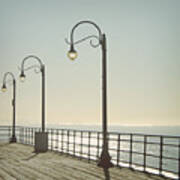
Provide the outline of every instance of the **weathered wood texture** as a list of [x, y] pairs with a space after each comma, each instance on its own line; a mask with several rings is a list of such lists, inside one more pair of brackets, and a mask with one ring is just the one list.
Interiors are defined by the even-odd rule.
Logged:
[[[10, 144], [0, 143], [0, 180], [30, 180], [28, 179], [37, 180], [35, 179], [42, 180], [54, 180], [52, 179], [61, 180], [108, 180], [108, 177], [105, 178], [105, 174], [107, 177], [108, 172], [105, 173], [104, 170], [96, 165], [94, 162], [88, 163], [88, 160], [78, 159], [70, 156], [55, 152], [49, 151], [46, 153], [37, 154], [33, 153], [33, 147], [31, 146], [19, 144]], [[146, 174], [138, 171], [134, 171], [127, 168], [119, 168], [115, 167], [110, 169], [109, 170], [109, 180], [159, 180], [168, 179], [159, 176]]]

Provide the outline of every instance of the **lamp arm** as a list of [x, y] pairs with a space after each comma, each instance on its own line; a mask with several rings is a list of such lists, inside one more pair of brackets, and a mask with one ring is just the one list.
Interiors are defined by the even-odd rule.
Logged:
[[[37, 65], [33, 65], [29, 67], [23, 69], [23, 71], [27, 71], [33, 69], [34, 67], [34, 72], [37, 73], [39, 73], [41, 71], [41, 67]], [[22, 70], [18, 65], [18, 70], [22, 71]]]
[[14, 82], [15, 78], [14, 74], [10, 72], [6, 72], [4, 75], [3, 80], [3, 84], [6, 84], [6, 79], [9, 74], [12, 78]]
[[[100, 44], [98, 36], [94, 35], [90, 35], [86, 37], [76, 41], [77, 42], [72, 43], [75, 44], [73, 45], [78, 44], [86, 40], [91, 39], [90, 41], [90, 45], [95, 48], [99, 46]], [[70, 43], [67, 38], [65, 38], [65, 42], [70, 45], [71, 45], [71, 41]], [[92, 39], [90, 38], [96, 39], [98, 42], [95, 44], [94, 44]]]
[[[95, 22], [89, 21], [81, 21], [78, 23], [72, 28], [70, 38], [70, 43], [72, 47], [74, 44], [74, 37], [73, 39], [74, 32], [77, 27], [82, 24], [92, 24], [97, 30], [99, 35], [98, 40], [99, 40], [99, 44], [103, 43], [102, 42], [102, 34], [100, 29], [99, 26], [94, 23]], [[92, 45], [92, 41], [90, 44]], [[86, 41], [86, 38], [85, 39]], [[80, 41], [81, 43], [81, 40]]]
[[[26, 70], [28, 70], [32, 68], [37, 67], [41, 69], [45, 66], [43, 64], [41, 60], [41, 59], [36, 56], [32, 55], [28, 55], [30, 56], [25, 57], [22, 62], [21, 67], [21, 71], [24, 72]], [[34, 58], [35, 59], [39, 62], [40, 66], [41, 67], [34, 65], [26, 69], [24, 69], [24, 65], [26, 60], [31, 59], [29, 58]]]

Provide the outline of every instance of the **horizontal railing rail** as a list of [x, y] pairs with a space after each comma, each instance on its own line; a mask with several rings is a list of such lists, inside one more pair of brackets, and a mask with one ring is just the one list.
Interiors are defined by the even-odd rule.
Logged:
[[11, 126], [0, 126], [0, 141], [3, 142], [8, 142], [10, 140], [12, 128]]
[[[168, 176], [173, 179], [180, 179], [180, 136], [151, 135], [143, 134], [124, 133], [108, 132], [109, 152], [112, 158], [113, 164], [119, 167], [123, 166], [142, 171], [150, 173], [158, 174], [161, 176]], [[97, 131], [89, 131], [70, 129], [61, 129], [47, 128], [46, 130], [48, 133], [48, 149], [62, 153], [70, 154], [70, 155], [78, 157], [80, 159], [84, 158], [89, 160], [98, 161], [102, 150], [102, 145], [103, 137], [101, 132]], [[35, 141], [34, 139], [35, 135], [35, 132], [39, 132], [40, 128], [31, 127], [27, 127], [18, 126], [16, 129], [17, 142], [24, 144], [34, 145]], [[11, 135], [11, 127], [7, 126], [0, 126], [0, 138], [5, 137], [6, 141]]]

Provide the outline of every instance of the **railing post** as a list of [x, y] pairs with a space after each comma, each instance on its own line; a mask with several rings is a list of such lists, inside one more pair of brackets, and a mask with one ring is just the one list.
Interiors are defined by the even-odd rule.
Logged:
[[88, 161], [90, 161], [91, 157], [90, 159], [91, 154], [90, 149], [91, 139], [90, 141], [91, 137], [91, 132], [89, 130], [88, 135]]
[[80, 158], [82, 158], [83, 148], [83, 131], [81, 131], [81, 145], [80, 154]]
[[30, 143], [32, 146], [32, 128], [30, 128]]
[[144, 135], [144, 173], [146, 170], [146, 160], [147, 146], [147, 137], [148, 136]]
[[178, 162], [179, 160], [178, 165], [178, 180], [180, 180], [180, 138], [179, 140], [179, 157], [178, 157], [179, 159]]
[[119, 166], [120, 154], [120, 146], [121, 136], [122, 135], [118, 134], [118, 138], [117, 149], [117, 166]]
[[19, 138], [19, 142], [22, 143], [22, 128], [20, 126]]
[[8, 129], [8, 140], [11, 136], [11, 126], [9, 126]]
[[27, 135], [27, 144], [29, 144], [29, 128], [27, 126], [27, 133], [26, 131]]
[[160, 154], [159, 167], [159, 174], [162, 175], [162, 165], [163, 151], [163, 136], [160, 136]]
[[29, 128], [29, 143], [31, 146], [31, 128]]
[[29, 143], [31, 146], [31, 128], [29, 128]]
[[62, 153], [64, 149], [64, 140], [63, 142], [64, 136], [64, 130], [62, 128], [61, 133], [61, 149]]
[[75, 147], [76, 149], [75, 144], [76, 131], [74, 129], [73, 134], [73, 154], [75, 157], [75, 151], [76, 153]]
[[27, 133], [26, 131], [27, 135], [27, 144], [29, 144], [29, 128], [27, 126]]
[[67, 153], [69, 153], [69, 130], [67, 130]]
[[24, 133], [24, 126], [22, 129], [22, 143], [25, 144], [25, 143], [24, 136], [25, 138]]
[[26, 141], [25, 139], [26, 143], [27, 145], [28, 143], [27, 138], [28, 140], [27, 136], [28, 138], [27, 133], [27, 128], [26, 126], [25, 131], [26, 137], [25, 135]]
[[34, 145], [34, 128], [32, 128], [32, 145]]
[[130, 169], [132, 166], [132, 144], [133, 140], [132, 137], [133, 139], [133, 134], [130, 134], [130, 151], [129, 164]]
[[31, 128], [29, 128], [29, 143], [31, 146], [31, 140], [32, 134], [31, 135], [31, 131], [32, 133]]
[[99, 148], [100, 148], [99, 144], [100, 144], [99, 140], [100, 136], [100, 132], [97, 132], [97, 156], [96, 154], [97, 158], [98, 161], [99, 157]]
[[57, 128], [56, 130], [56, 148], [58, 151], [59, 147], [59, 132]]
[[53, 129], [51, 129], [51, 150], [53, 150]]
[[33, 144], [32, 139], [33, 141], [32, 137], [32, 133], [33, 135], [32, 131], [33, 133], [32, 128], [30, 128], [30, 133], [31, 131], [30, 136], [30, 144], [32, 145]]
[[28, 144], [30, 144], [30, 128], [28, 128]]

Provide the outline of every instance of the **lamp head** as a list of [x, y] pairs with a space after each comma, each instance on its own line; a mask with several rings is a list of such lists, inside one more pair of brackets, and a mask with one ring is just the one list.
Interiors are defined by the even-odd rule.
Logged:
[[6, 92], [7, 89], [5, 84], [3, 84], [2, 89], [1, 87], [2, 92]]
[[67, 56], [68, 56], [70, 60], [75, 60], [76, 59], [78, 55], [76, 51], [75, 52], [74, 48], [72, 44], [71, 47], [67, 54]]
[[25, 81], [25, 75], [23, 71], [21, 71], [20, 77], [20, 81], [23, 82]]

